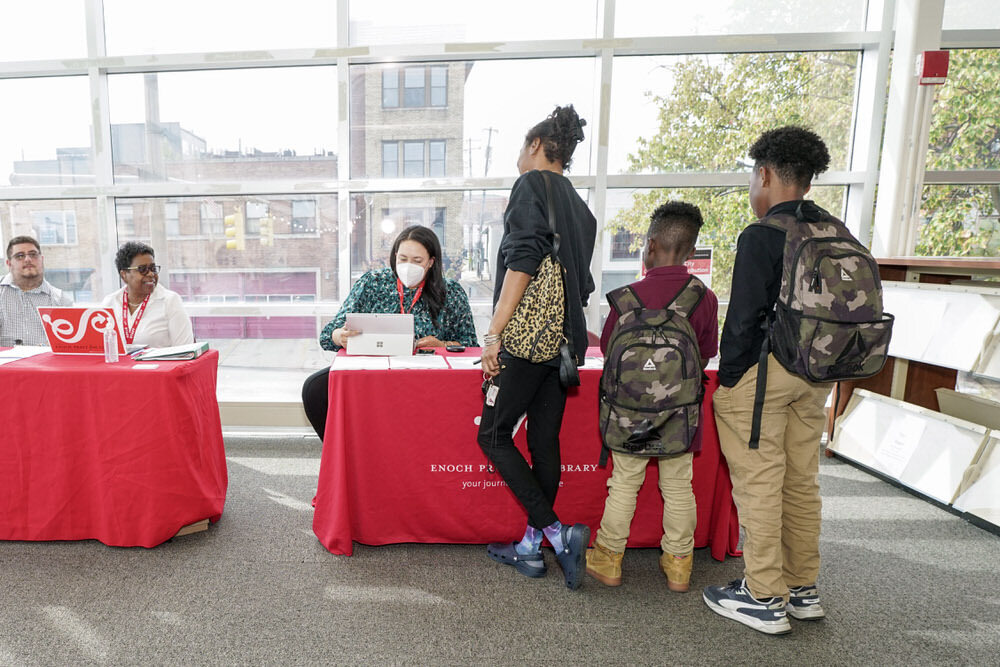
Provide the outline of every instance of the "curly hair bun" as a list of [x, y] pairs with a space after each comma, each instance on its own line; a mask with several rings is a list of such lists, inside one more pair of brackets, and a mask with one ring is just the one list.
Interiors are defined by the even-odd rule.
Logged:
[[580, 118], [572, 104], [562, 107], [556, 107], [549, 117], [553, 122], [556, 136], [568, 143], [569, 142], [579, 143], [583, 141], [585, 137], [582, 129], [586, 124], [586, 120]]
[[551, 161], [561, 164], [564, 169], [568, 169], [572, 161], [572, 156], [577, 145], [585, 139], [583, 129], [586, 124], [585, 120], [579, 117], [572, 104], [564, 106], [558, 106], [542, 121], [529, 130], [525, 138], [526, 143], [530, 143], [536, 139], [540, 139], [543, 145], [546, 158]]

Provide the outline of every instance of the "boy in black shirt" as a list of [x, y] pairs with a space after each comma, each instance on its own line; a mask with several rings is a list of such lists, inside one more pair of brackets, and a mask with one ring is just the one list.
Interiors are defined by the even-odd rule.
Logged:
[[[767, 634], [782, 634], [792, 631], [786, 613], [799, 620], [815, 620], [824, 616], [815, 585], [819, 570], [820, 499], [818, 483], [819, 445], [825, 423], [824, 407], [829, 385], [813, 383], [788, 372], [771, 354], [766, 373], [766, 389], [758, 448], [749, 447], [759, 358], [765, 334], [764, 323], [774, 310], [782, 278], [785, 232], [757, 223], [749, 225], [739, 237], [733, 273], [731, 298], [720, 344], [719, 386], [713, 398], [720, 443], [730, 469], [734, 496], [744, 534], [745, 578], [723, 586], [709, 586], [704, 591], [704, 601], [713, 611]], [[760, 223], [778, 212], [799, 211], [803, 221], [817, 221], [824, 212], [805, 198], [814, 177], [828, 168], [829, 154], [820, 136], [800, 127], [784, 127], [763, 133], [748, 151], [755, 162], [749, 185], [750, 204]]]

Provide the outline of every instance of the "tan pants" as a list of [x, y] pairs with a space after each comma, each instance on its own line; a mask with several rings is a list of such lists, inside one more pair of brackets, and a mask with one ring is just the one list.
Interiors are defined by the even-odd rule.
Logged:
[[[696, 504], [691, 482], [693, 453], [687, 453], [675, 456], [658, 458], [658, 483], [664, 503], [663, 512], [663, 534], [661, 545], [663, 551], [673, 555], [687, 555], [693, 551], [693, 539], [696, 522]], [[637, 495], [645, 478], [649, 457], [635, 456], [612, 451], [613, 469], [607, 484], [609, 489], [601, 524], [595, 540], [608, 550], [619, 553], [625, 550], [637, 502]]]
[[715, 391], [713, 399], [721, 448], [729, 467], [735, 501], [744, 533], [743, 552], [747, 584], [754, 597], [782, 596], [787, 600], [789, 587], [816, 583], [820, 565], [819, 544], [821, 509], [818, 481], [820, 441], [825, 423], [824, 405], [831, 386], [812, 383], [788, 373], [772, 355], [768, 361], [766, 393], [761, 425], [759, 449], [749, 449], [749, 443], [758, 366], [752, 367], [732, 389], [721, 386]]

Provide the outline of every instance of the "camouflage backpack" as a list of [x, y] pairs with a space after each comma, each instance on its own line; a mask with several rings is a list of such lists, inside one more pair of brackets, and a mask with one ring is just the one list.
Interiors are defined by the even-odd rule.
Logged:
[[871, 377], [881, 370], [886, 360], [894, 316], [883, 312], [882, 291], [878, 265], [868, 250], [850, 232], [844, 224], [811, 202], [801, 202], [794, 213], [778, 213], [756, 223], [785, 231], [785, 240], [781, 287], [761, 354], [750, 448], [756, 448], [766, 380], [766, 362], [768, 350], [791, 373], [813, 382], [830, 382]]
[[611, 333], [601, 380], [599, 421], [604, 445], [600, 464], [605, 463], [607, 449], [640, 456], [662, 456], [683, 453], [689, 449], [699, 422], [703, 393], [701, 357], [696, 335], [688, 319], [708, 289], [698, 278], [691, 276], [672, 302], [662, 309], [647, 309], [629, 285], [607, 293], [608, 302], [620, 316]]

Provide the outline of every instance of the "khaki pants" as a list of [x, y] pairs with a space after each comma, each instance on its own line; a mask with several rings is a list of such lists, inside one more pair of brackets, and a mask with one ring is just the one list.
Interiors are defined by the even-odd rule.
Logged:
[[[658, 458], [658, 483], [664, 503], [663, 512], [663, 535], [661, 545], [663, 551], [673, 555], [687, 555], [693, 551], [693, 537], [696, 524], [696, 504], [691, 482], [693, 453], [686, 453], [675, 456]], [[612, 451], [613, 469], [607, 484], [609, 489], [601, 524], [595, 540], [608, 550], [618, 553], [624, 552], [637, 502], [637, 495], [645, 478], [649, 457], [636, 456]]]
[[772, 355], [767, 367], [767, 387], [761, 425], [759, 449], [748, 448], [750, 436], [758, 366], [751, 367], [733, 388], [719, 386], [713, 398], [721, 449], [727, 461], [733, 486], [733, 496], [744, 532], [743, 552], [747, 585], [754, 597], [782, 596], [787, 600], [789, 587], [816, 583], [820, 565], [819, 544], [821, 509], [818, 480], [820, 441], [825, 424], [824, 404], [831, 386], [811, 383], [787, 372]]

